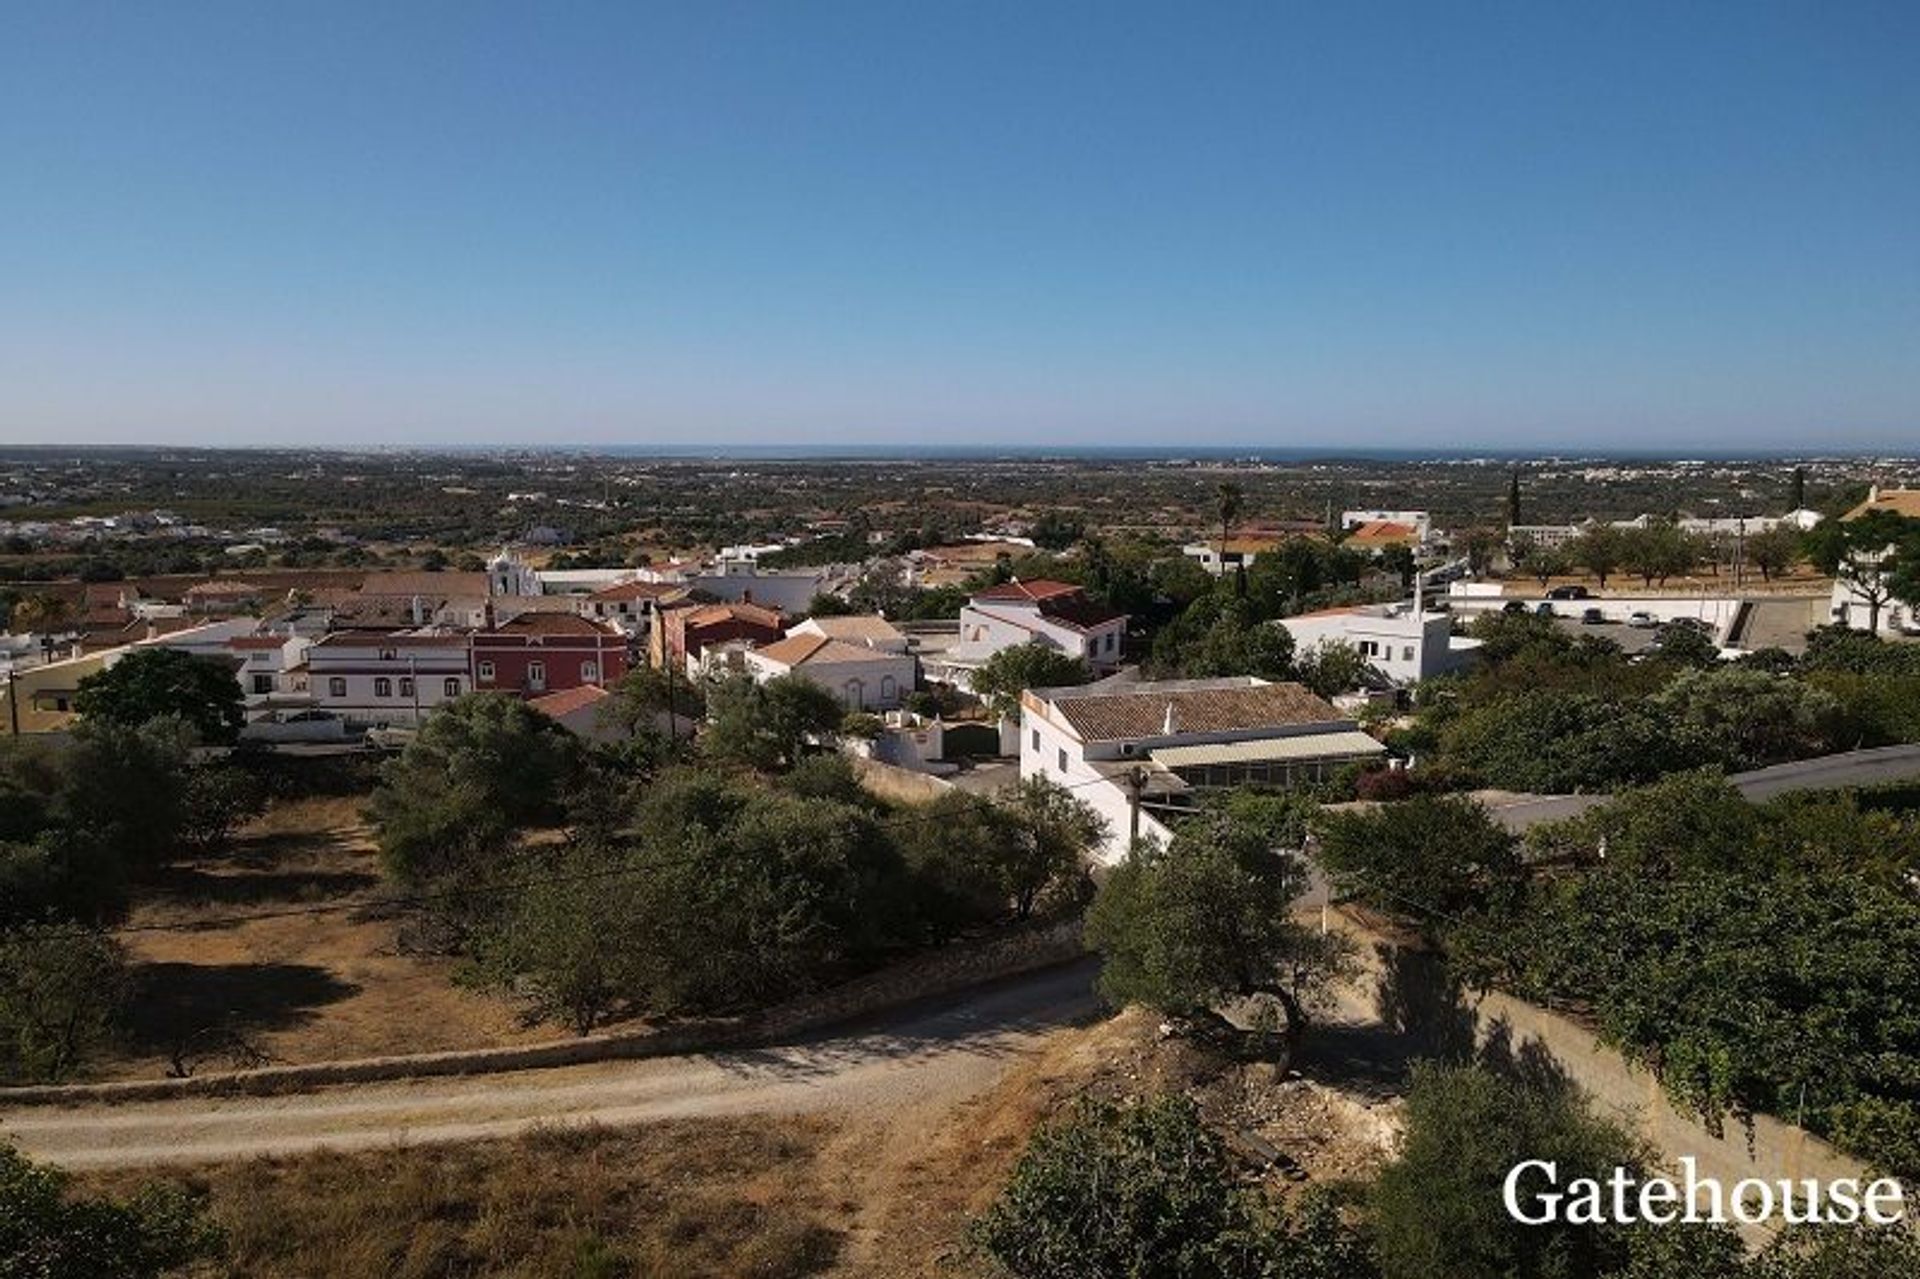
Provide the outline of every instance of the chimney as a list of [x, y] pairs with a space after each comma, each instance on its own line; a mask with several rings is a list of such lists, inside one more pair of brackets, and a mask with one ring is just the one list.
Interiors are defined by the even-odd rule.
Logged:
[[1163, 735], [1171, 736], [1177, 732], [1176, 718], [1174, 704], [1170, 699], [1166, 706], [1162, 728]]
[[495, 630], [495, 610], [491, 597], [483, 604], [483, 629], [489, 631]]

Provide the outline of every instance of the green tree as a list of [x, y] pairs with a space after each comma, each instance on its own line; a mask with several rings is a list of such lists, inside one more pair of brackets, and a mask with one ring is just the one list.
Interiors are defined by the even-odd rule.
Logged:
[[622, 1001], [659, 985], [660, 975], [647, 966], [660, 955], [652, 939], [659, 922], [650, 917], [640, 879], [648, 873], [644, 855], [576, 839], [559, 855], [547, 860], [528, 887], [514, 895], [500, 915], [481, 930], [474, 947], [481, 973], [524, 998], [535, 1017], [560, 1021], [584, 1036]]
[[578, 774], [582, 754], [576, 738], [516, 697], [477, 692], [436, 710], [397, 758], [385, 764], [367, 811], [389, 868], [404, 881], [420, 883], [451, 875], [482, 875], [506, 847], [515, 828], [561, 820], [564, 793]]
[[1316, 695], [1328, 698], [1364, 687], [1371, 672], [1370, 664], [1350, 642], [1328, 639], [1295, 658], [1293, 676]]
[[1554, 577], [1566, 573], [1571, 566], [1570, 558], [1560, 549], [1542, 545], [1532, 546], [1516, 563], [1520, 571], [1537, 580], [1543, 588]]
[[1440, 927], [1487, 908], [1513, 889], [1522, 873], [1514, 840], [1475, 800], [1459, 796], [1415, 795], [1405, 800], [1362, 811], [1324, 813], [1316, 827], [1319, 859], [1340, 890], [1384, 911]]
[[1232, 482], [1221, 482], [1216, 486], [1215, 501], [1220, 530], [1220, 561], [1224, 569], [1227, 543], [1230, 539], [1232, 525], [1238, 519], [1244, 505], [1244, 492], [1239, 484]]
[[242, 691], [232, 669], [220, 661], [169, 648], [153, 647], [135, 650], [108, 668], [80, 680], [74, 704], [82, 719], [134, 727], [165, 717], [176, 717], [192, 726], [203, 743], [222, 743], [234, 740], [245, 721]]
[[55, 924], [23, 924], [0, 933], [0, 1076], [55, 1083], [68, 1077], [109, 1040], [124, 990], [125, 970], [121, 948], [103, 933]]
[[1744, 552], [1746, 560], [1761, 572], [1764, 581], [1771, 581], [1774, 577], [1785, 575], [1802, 558], [1804, 538], [1799, 531], [1787, 525], [1777, 525], [1745, 539]]
[[[1416, 1065], [1398, 1154], [1374, 1180], [1368, 1195], [1378, 1259], [1386, 1279], [1427, 1279], [1441, 1275], [1472, 1279], [1558, 1279], [1562, 1276], [1604, 1276], [1629, 1272], [1635, 1243], [1628, 1229], [1610, 1224], [1525, 1225], [1507, 1215], [1501, 1187], [1510, 1170], [1523, 1160], [1549, 1160], [1557, 1165], [1561, 1184], [1576, 1177], [1607, 1178], [1618, 1165], [1640, 1170], [1649, 1163], [1648, 1153], [1625, 1130], [1592, 1114], [1577, 1093], [1548, 1082], [1523, 1082], [1478, 1065]], [[1675, 1273], [1735, 1276], [1739, 1245], [1727, 1231], [1674, 1225], [1659, 1233], [1690, 1236], [1685, 1251], [1694, 1263], [1709, 1261], [1714, 1269], [1692, 1268]]]
[[1058, 896], [1082, 882], [1086, 858], [1108, 835], [1107, 823], [1096, 811], [1064, 787], [1042, 776], [1024, 779], [999, 802], [1007, 818], [1009, 836], [998, 844], [998, 870], [1004, 895], [1012, 901], [1015, 919], [1027, 920], [1048, 896]]
[[1013, 900], [1005, 863], [1020, 836], [1007, 809], [964, 792], [947, 791], [900, 822], [897, 840], [914, 884], [917, 912], [933, 942], [942, 943], [969, 927], [998, 920], [1009, 912]]
[[1304, 928], [1290, 917], [1292, 903], [1306, 887], [1306, 868], [1297, 856], [1274, 849], [1256, 828], [1218, 816], [1190, 819], [1167, 848], [1143, 840], [1102, 884], [1088, 915], [1086, 943], [1103, 956], [1101, 990], [1114, 1004], [1143, 1003], [1167, 1013], [1201, 1020], [1218, 1032], [1232, 1029], [1215, 1010], [1223, 1001], [1262, 997], [1279, 1004], [1290, 1045], [1303, 1035], [1348, 958], [1341, 937]]
[[1872, 509], [1853, 519], [1824, 521], [1808, 535], [1807, 544], [1810, 558], [1821, 571], [1835, 577], [1868, 611], [1868, 633], [1878, 633], [1880, 616], [1902, 582], [1914, 571], [1911, 566], [1920, 553], [1914, 544], [1920, 540], [1920, 523], [1886, 509]]
[[1794, 679], [1736, 665], [1720, 666], [1683, 670], [1652, 701], [1663, 713], [1710, 745], [1729, 768], [1743, 769], [1830, 752], [1838, 747], [1843, 729], [1840, 703], [1832, 694]]
[[844, 708], [830, 692], [814, 682], [795, 675], [782, 675], [758, 684], [746, 675], [736, 675], [714, 687], [709, 697], [710, 725], [703, 744], [707, 754], [716, 759], [765, 771], [793, 766], [802, 757], [809, 740], [832, 738], [844, 718]]
[[67, 1173], [31, 1162], [10, 1147], [0, 1143], [0, 1272], [14, 1279], [152, 1279], [192, 1263], [218, 1257], [224, 1238], [199, 1204], [179, 1187], [155, 1182], [126, 1201], [77, 1194]]
[[985, 701], [990, 711], [1001, 718], [1017, 719], [1020, 712], [1020, 694], [1027, 689], [1075, 686], [1088, 683], [1092, 673], [1084, 660], [1038, 643], [1026, 643], [1002, 649], [991, 655], [974, 674], [971, 682], [974, 693]]
[[1621, 565], [1641, 577], [1645, 585], [1652, 586], [1657, 579], [1663, 585], [1671, 576], [1688, 571], [1696, 562], [1695, 548], [1677, 526], [1667, 521], [1650, 521], [1646, 526], [1619, 530]]
[[1277, 1220], [1240, 1184], [1224, 1147], [1202, 1123], [1193, 1102], [1179, 1096], [1132, 1103], [1080, 1100], [1067, 1114], [1036, 1132], [998, 1199], [972, 1227], [973, 1242], [1009, 1274], [1025, 1279], [1366, 1279], [1373, 1274], [1364, 1246], [1324, 1203], [1309, 1204], [1295, 1221]]
[[1570, 543], [1568, 550], [1572, 562], [1592, 573], [1600, 587], [1604, 590], [1609, 575], [1622, 563], [1625, 551], [1621, 531], [1608, 524], [1596, 524], [1587, 528]]

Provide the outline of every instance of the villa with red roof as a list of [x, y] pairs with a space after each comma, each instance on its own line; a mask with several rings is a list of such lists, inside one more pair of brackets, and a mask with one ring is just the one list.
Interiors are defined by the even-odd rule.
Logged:
[[473, 687], [478, 691], [506, 691], [529, 697], [591, 685], [607, 685], [618, 681], [627, 672], [628, 654], [626, 637], [614, 626], [570, 613], [529, 612], [486, 630], [475, 632], [471, 640]]
[[744, 653], [745, 667], [757, 682], [790, 675], [808, 680], [827, 690], [851, 711], [895, 710], [916, 686], [917, 664], [913, 654], [795, 627], [785, 638]]
[[1119, 666], [1127, 615], [1092, 601], [1079, 585], [1038, 578], [1029, 582], [1011, 581], [977, 592], [961, 610], [958, 642], [945, 656], [955, 667], [976, 667], [1001, 649], [1034, 642], [1085, 661], [1096, 671], [1108, 671]]

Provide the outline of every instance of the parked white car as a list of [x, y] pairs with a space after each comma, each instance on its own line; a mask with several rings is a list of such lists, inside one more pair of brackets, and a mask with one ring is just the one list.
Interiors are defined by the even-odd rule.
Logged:
[[1627, 620], [1627, 625], [1632, 628], [1643, 629], [1651, 629], [1657, 627], [1658, 623], [1656, 618], [1649, 612], [1643, 610], [1631, 612]]

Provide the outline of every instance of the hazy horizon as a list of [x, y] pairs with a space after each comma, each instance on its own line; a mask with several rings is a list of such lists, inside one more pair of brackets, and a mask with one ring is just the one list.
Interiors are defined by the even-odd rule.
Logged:
[[15, 177], [0, 217], [0, 444], [669, 448], [1150, 448], [1634, 454], [1894, 453], [1920, 444], [1920, 170], [1911, 161], [1920, 126], [1920, 7], [1901, 3], [1558, 6], [1175, 6], [577, 5], [541, 13], [506, 4], [342, 4], [300, 12], [219, 0], [164, 7], [31, 1], [13, 8], [0, 58], [0, 160]]

